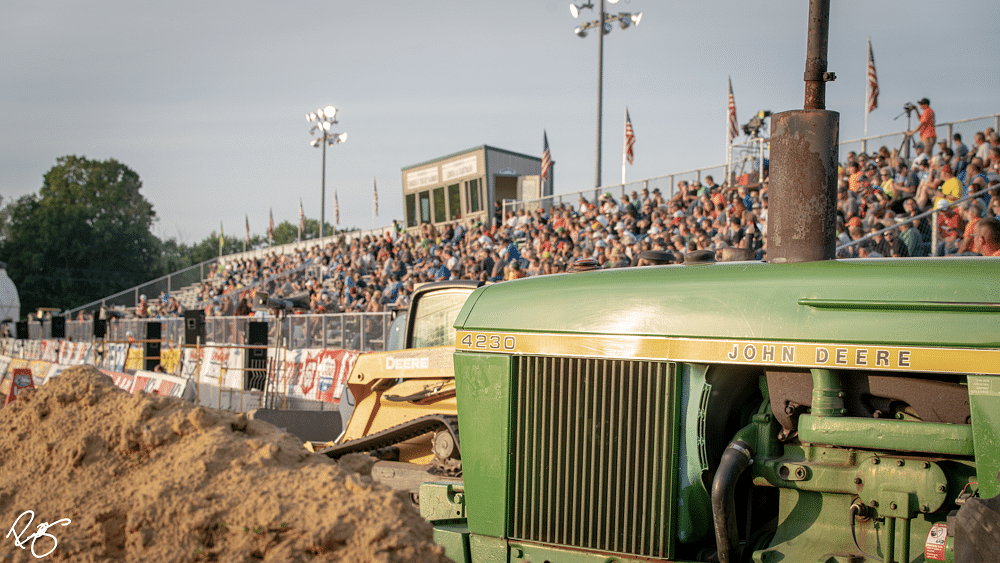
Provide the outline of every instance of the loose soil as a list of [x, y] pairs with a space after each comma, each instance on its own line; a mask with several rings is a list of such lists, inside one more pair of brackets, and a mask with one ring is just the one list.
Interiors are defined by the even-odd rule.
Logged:
[[35, 533], [40, 523], [71, 519], [51, 527], [33, 543], [36, 555], [52, 551], [43, 561], [102, 562], [106, 561], [199, 562], [302, 562], [313, 561], [438, 563], [449, 561], [432, 541], [432, 531], [404, 494], [387, 489], [362, 473], [371, 466], [356, 459], [343, 462], [361, 473], [346, 470], [328, 458], [309, 453], [296, 438], [265, 422], [249, 420], [244, 415], [194, 406], [179, 399], [139, 393], [133, 396], [115, 387], [111, 379], [88, 365], [70, 368], [38, 389], [24, 391], [15, 402], [0, 410], [0, 532], [0, 562], [34, 562], [30, 541], [20, 550], [10, 529], [25, 511], [34, 511], [34, 521], [24, 514], [13, 529], [24, 539]]

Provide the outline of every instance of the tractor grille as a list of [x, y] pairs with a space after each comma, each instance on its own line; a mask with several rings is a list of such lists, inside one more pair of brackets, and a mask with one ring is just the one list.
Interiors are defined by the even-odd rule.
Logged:
[[672, 531], [674, 526], [673, 475], [677, 437], [675, 390], [672, 364], [655, 362], [568, 358], [518, 357], [515, 377], [513, 421], [514, 430], [513, 489], [510, 510], [512, 539], [647, 557], [668, 557], [673, 554]]

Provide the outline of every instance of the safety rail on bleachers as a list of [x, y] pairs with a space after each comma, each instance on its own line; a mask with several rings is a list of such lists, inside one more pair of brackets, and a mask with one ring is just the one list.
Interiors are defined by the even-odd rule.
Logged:
[[[150, 300], [156, 297], [162, 292], [172, 293], [210, 278], [214, 269], [209, 266], [220, 262], [224, 263], [237, 260], [262, 258], [272, 254], [280, 255], [309, 250], [315, 246], [323, 247], [327, 244], [339, 242], [341, 235], [347, 243], [365, 236], [381, 236], [392, 229], [392, 224], [385, 227], [366, 230], [340, 231], [321, 239], [311, 239], [280, 245], [270, 246], [214, 258], [103, 298], [71, 309], [66, 312], [67, 316], [76, 314], [82, 310], [90, 310], [98, 308], [103, 304], [109, 307], [118, 307], [133, 308], [138, 304], [140, 295], [146, 295]], [[183, 304], [187, 307], [191, 304]]]
[[146, 295], [148, 299], [154, 299], [162, 292], [171, 293], [200, 282], [206, 278], [206, 271], [211, 271], [218, 258], [211, 259], [123, 291], [69, 310], [67, 316], [73, 315], [82, 310], [89, 310], [98, 308], [103, 304], [109, 307], [135, 307], [141, 295]]
[[[664, 198], [669, 199], [675, 195], [677, 183], [682, 180], [702, 182], [705, 177], [710, 175], [720, 184], [725, 184], [726, 172], [726, 164], [715, 165], [630, 182], [604, 185], [599, 188], [591, 188], [570, 193], [525, 200], [504, 200], [503, 205], [504, 214], [522, 209], [532, 211], [540, 206], [545, 208], [566, 203], [575, 206], [581, 196], [593, 203], [601, 193], [611, 193], [620, 199], [621, 195], [644, 189], [652, 190], [659, 188]], [[936, 124], [937, 131], [946, 135], [937, 137], [949, 139], [949, 146], [954, 133], [961, 133], [963, 140], [970, 149], [973, 134], [990, 126], [1000, 132], [1000, 113]], [[906, 130], [890, 133], [863, 137], [839, 142], [841, 161], [850, 149], [859, 152], [867, 152], [869, 142], [891, 138], [893, 145], [888, 148], [902, 151]]]
[[[273, 316], [263, 318], [249, 317], [205, 317], [205, 345], [245, 345], [249, 322], [254, 321], [268, 322], [268, 346], [278, 346], [289, 349], [344, 349], [368, 352], [385, 350], [385, 337], [393, 318], [393, 312], [369, 313], [309, 314], [283, 316], [280, 320]], [[131, 318], [117, 318], [108, 322], [106, 340], [121, 342], [133, 340], [142, 342], [145, 338], [147, 323], [161, 322], [161, 341], [173, 345], [183, 344], [185, 339], [184, 318], [145, 319]], [[93, 338], [93, 321], [67, 321], [66, 326], [66, 339], [76, 342], [90, 342]], [[51, 334], [50, 324], [33, 322], [29, 326], [29, 338], [33, 340], [49, 339]]]
[[689, 170], [620, 184], [615, 184], [568, 193], [527, 200], [504, 200], [502, 204], [505, 216], [509, 212], [515, 212], [520, 210], [533, 211], [540, 206], [548, 208], [554, 205], [570, 204], [575, 210], [581, 197], [586, 199], [593, 204], [602, 193], [612, 193], [618, 200], [623, 195], [628, 195], [633, 191], [641, 192], [644, 188], [651, 193], [658, 188], [666, 200], [674, 196], [678, 182], [683, 180], [690, 182], [696, 181], [700, 182], [707, 176], [721, 179], [725, 177], [726, 165], [719, 165]]
[[[1000, 131], [1000, 113], [985, 116], [935, 124], [938, 135], [938, 140], [947, 139], [950, 147], [954, 133], [961, 133], [963, 142], [971, 149], [974, 132], [982, 131], [989, 127], [993, 127], [995, 131]], [[902, 151], [905, 131], [870, 136], [839, 142], [841, 155], [846, 154], [845, 150], [856, 150], [860, 152], [868, 152], [868, 142], [884, 139], [891, 139], [892, 145], [886, 145], [890, 150], [895, 149]], [[920, 139], [914, 139], [915, 143]], [[940, 134], [944, 132], [944, 137]]]
[[310, 239], [279, 245], [264, 247], [243, 252], [222, 256], [221, 260], [225, 262], [249, 259], [258, 259], [273, 255], [291, 254], [302, 251], [306, 251], [317, 246], [322, 248], [329, 244], [337, 244], [343, 236], [345, 243], [368, 236], [381, 236], [387, 231], [392, 229], [392, 224], [387, 226], [368, 230], [336, 231], [332, 234], [322, 238]]

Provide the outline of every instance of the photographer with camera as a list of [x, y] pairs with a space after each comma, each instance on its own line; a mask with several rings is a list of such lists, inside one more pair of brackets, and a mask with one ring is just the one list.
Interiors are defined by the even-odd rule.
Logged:
[[[923, 98], [917, 102], [920, 108], [918, 128], [907, 132], [907, 136], [918, 132], [925, 151], [928, 157], [932, 155], [933, 150], [936, 139], [935, 117], [934, 112], [930, 107], [929, 99]], [[909, 111], [912, 107], [908, 105], [903, 107]]]

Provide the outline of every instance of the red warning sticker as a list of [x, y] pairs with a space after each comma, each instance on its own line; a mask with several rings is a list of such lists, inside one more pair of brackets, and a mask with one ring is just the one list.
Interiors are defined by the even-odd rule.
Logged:
[[945, 546], [947, 538], [947, 525], [944, 523], [936, 523], [931, 528], [927, 536], [925, 544], [925, 558], [929, 560], [940, 561], [945, 561]]

